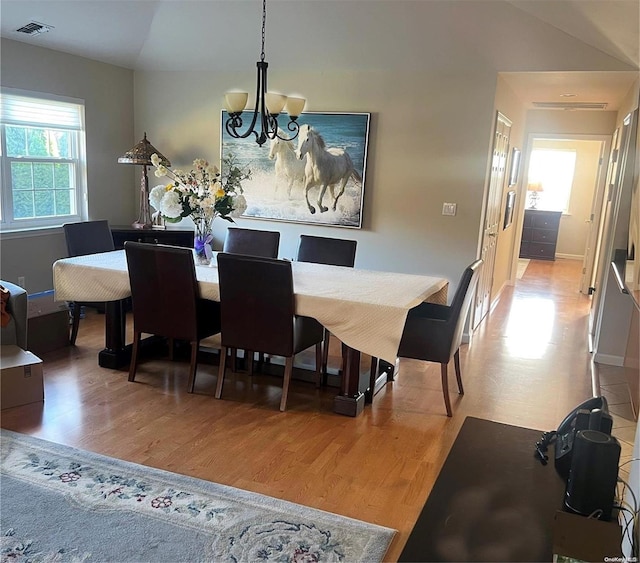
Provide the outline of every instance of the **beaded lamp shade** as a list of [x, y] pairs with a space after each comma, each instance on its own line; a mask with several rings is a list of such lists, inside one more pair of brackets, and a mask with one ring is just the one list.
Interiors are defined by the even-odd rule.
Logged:
[[147, 140], [146, 131], [144, 134], [144, 138], [131, 149], [125, 153], [122, 157], [118, 158], [118, 162], [122, 163], [142, 165], [151, 165], [151, 157], [155, 152], [160, 159], [162, 165], [169, 167], [171, 165], [170, 161]]
[[145, 131], [144, 138], [131, 149], [118, 159], [118, 163], [134, 164], [143, 166], [143, 172], [141, 180], [140, 195], [140, 203], [139, 218], [131, 225], [135, 228], [144, 229], [149, 229], [153, 227], [149, 199], [149, 191], [147, 171], [147, 166], [152, 166], [151, 157], [154, 153], [157, 154], [162, 165], [167, 166], [171, 166], [170, 161], [151, 144], [147, 139]]

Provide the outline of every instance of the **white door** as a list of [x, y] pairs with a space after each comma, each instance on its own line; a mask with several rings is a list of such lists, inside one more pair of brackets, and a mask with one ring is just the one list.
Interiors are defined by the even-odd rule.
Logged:
[[[601, 144], [598, 177], [589, 220], [589, 232], [584, 254], [582, 276], [580, 286], [580, 292], [584, 294], [591, 294], [595, 289], [598, 270], [597, 266], [601, 247], [603, 223], [602, 215], [604, 204], [604, 197], [609, 185], [612, 172], [612, 167], [615, 163], [610, 159], [610, 166], [605, 166], [604, 159], [610, 148], [608, 143], [602, 142]], [[617, 130], [615, 131], [612, 147], [616, 147], [617, 135]]]
[[478, 283], [472, 326], [475, 329], [490, 310], [497, 238], [499, 230], [503, 189], [506, 173], [511, 125], [511, 121], [499, 112], [496, 121], [492, 160], [482, 242], [481, 258], [484, 262]]

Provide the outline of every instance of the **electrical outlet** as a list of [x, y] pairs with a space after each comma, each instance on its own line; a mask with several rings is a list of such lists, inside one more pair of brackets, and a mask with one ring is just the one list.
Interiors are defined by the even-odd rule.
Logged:
[[444, 202], [443, 205], [442, 211], [442, 215], [449, 216], [455, 216], [456, 214], [457, 203], [448, 203]]
[[19, 276], [17, 279], [17, 285], [18, 285], [23, 288], [25, 287], [25, 277], [23, 276]]

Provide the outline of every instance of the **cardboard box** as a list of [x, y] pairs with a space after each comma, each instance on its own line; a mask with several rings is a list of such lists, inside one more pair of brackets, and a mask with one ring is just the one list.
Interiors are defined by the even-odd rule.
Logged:
[[52, 290], [28, 295], [28, 329], [27, 342], [28, 348], [36, 354], [43, 354], [69, 345], [70, 325], [69, 310], [66, 302], [54, 301], [54, 292]]
[[561, 511], [555, 514], [553, 529], [553, 544], [554, 562], [575, 561], [595, 562], [600, 561], [614, 560], [622, 561], [622, 529], [617, 521], [603, 521], [596, 519]]
[[0, 346], [0, 404], [2, 409], [38, 402], [44, 401], [44, 393], [42, 360], [32, 353], [25, 351], [14, 345]]

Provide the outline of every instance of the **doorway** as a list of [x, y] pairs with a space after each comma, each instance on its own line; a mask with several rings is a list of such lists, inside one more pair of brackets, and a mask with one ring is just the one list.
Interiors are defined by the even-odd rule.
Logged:
[[[606, 183], [607, 156], [610, 150], [611, 137], [604, 135], [581, 135], [531, 134], [528, 139], [523, 188], [525, 195], [525, 208], [535, 208], [562, 212], [556, 248], [556, 257], [582, 261], [581, 278], [575, 280], [576, 287], [581, 293], [590, 294], [597, 267], [597, 253], [601, 236], [600, 221]], [[514, 266], [512, 271], [516, 271], [519, 251], [514, 252]]]

